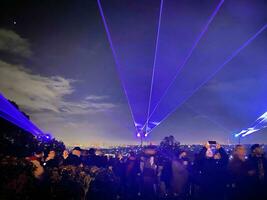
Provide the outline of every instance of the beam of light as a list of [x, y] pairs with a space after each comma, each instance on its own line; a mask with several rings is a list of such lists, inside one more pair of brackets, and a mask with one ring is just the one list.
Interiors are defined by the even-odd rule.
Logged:
[[201, 39], [204, 35], [208, 29], [209, 26], [215, 17], [222, 6], [224, 2], [224, 0], [221, 0], [212, 13], [207, 22], [198, 36], [193, 44], [193, 45], [189, 51], [189, 52], [183, 61], [177, 68], [177, 70], [174, 76], [171, 80], [163, 94], [160, 98], [159, 100], [154, 107], [151, 113], [149, 108], [149, 115], [148, 120], [152, 116], [155, 111], [160, 104], [163, 99], [166, 95], [171, 87], [174, 83], [176, 79], [180, 72], [186, 64], [190, 58], [193, 52], [197, 46]]
[[[267, 28], [267, 24], [266, 24], [262, 27], [252, 36], [245, 42], [236, 50], [220, 65], [218, 66], [214, 72], [210, 75], [191, 92], [191, 90], [189, 94], [190, 95], [185, 96], [185, 98], [183, 98], [175, 108], [170, 111], [160, 120], [159, 119], [159, 124], [166, 119], [184, 103], [197, 91], [205, 84], [215, 76], [219, 71], [235, 57], [247, 46], [260, 34]], [[151, 127], [150, 133], [155, 127]], [[148, 119], [150, 120], [152, 116]]]
[[261, 129], [248, 128], [247, 132], [242, 135], [242, 137], [244, 137], [253, 133], [260, 130]]
[[[118, 68], [120, 68], [120, 62], [119, 62], [117, 54], [115, 50], [111, 36], [107, 23], [100, 0], [97, 0], [98, 5], [100, 13], [104, 26], [105, 30], [107, 34], [107, 36], [113, 55], [116, 66], [117, 72], [119, 75], [120, 80], [125, 94], [127, 99], [128, 104], [134, 124], [136, 123], [131, 106], [129, 100], [128, 94], [126, 90], [125, 84], [121, 76], [120, 72]], [[138, 129], [136, 125], [135, 126], [136, 132], [138, 132]]]
[[26, 131], [31, 133], [36, 136], [39, 135], [44, 135], [43, 131], [40, 129], [33, 123], [22, 113], [13, 105], [0, 93], [0, 117], [16, 125]]
[[10, 114], [11, 113], [7, 114], [7, 113], [2, 111], [2, 108], [0, 112], [0, 117], [4, 119], [21, 128], [30, 133], [35, 134], [33, 135], [38, 135], [39, 133], [34, 130], [30, 127], [29, 126], [25, 121], [23, 121], [17, 117], [13, 117], [16, 115], [14, 113]]
[[[114, 62], [117, 71], [126, 96], [133, 120], [135, 124], [142, 124], [142, 126], [136, 126], [137, 132], [141, 130], [147, 119], [147, 111], [149, 99], [149, 90], [150, 90], [153, 66], [153, 60], [155, 53], [155, 43], [157, 35], [156, 31], [158, 26], [158, 22], [160, 7], [160, 1], [152, 1], [156, 3], [151, 4], [151, 0], [143, 0], [142, 3], [137, 3], [130, 6], [126, 1], [118, 2], [120, 1], [99, 1], [100, 5], [100, 18], [102, 17], [101, 21], [104, 21], [105, 27], [105, 32], [108, 36], [108, 41], [112, 51], [112, 57], [114, 57], [114, 52], [116, 62]], [[146, 6], [146, 12], [142, 11]]]
[[242, 130], [241, 132], [234, 135], [236, 137], [238, 137], [243, 134], [247, 132], [247, 130]]
[[[146, 124], [144, 126], [146, 126], [147, 125], [150, 111], [151, 101], [153, 87], [155, 71], [156, 62], [157, 58], [158, 50], [158, 46], [160, 30], [161, 21], [162, 15], [162, 11], [164, 0], [161, 0], [160, 6], [159, 17], [157, 32], [157, 36], [156, 41], [155, 51], [153, 63], [153, 68], [151, 82], [150, 91], [148, 107], [147, 113], [147, 117]], [[141, 128], [143, 129], [145, 127]]]
[[267, 112], [266, 112], [263, 114], [258, 118], [256, 120], [251, 127], [241, 131], [240, 133], [235, 134], [235, 137], [241, 137], [239, 136], [245, 137], [249, 135], [265, 128], [267, 128]]
[[264, 113], [264, 114], [259, 117], [256, 121], [256, 122], [260, 122], [261, 124], [262, 121], [266, 121], [267, 119], [267, 112]]

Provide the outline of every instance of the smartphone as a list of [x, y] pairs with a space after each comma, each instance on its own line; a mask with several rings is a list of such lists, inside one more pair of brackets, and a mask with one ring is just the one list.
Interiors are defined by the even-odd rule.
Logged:
[[209, 141], [207, 142], [211, 145], [216, 145], [218, 143], [215, 141]]

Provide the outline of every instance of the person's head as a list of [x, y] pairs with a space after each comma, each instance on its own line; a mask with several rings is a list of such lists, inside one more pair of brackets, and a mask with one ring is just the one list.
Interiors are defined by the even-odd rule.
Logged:
[[63, 154], [62, 154], [64, 158], [67, 158], [69, 154], [69, 151], [65, 149], [63, 152]]
[[211, 148], [207, 148], [206, 155], [207, 158], [212, 158], [214, 156], [213, 152]]
[[147, 156], [153, 156], [157, 153], [156, 148], [156, 146], [150, 145], [148, 147], [147, 145], [144, 149], [144, 154]]
[[262, 156], [264, 152], [263, 151], [263, 150], [259, 144], [255, 144], [251, 146], [251, 151], [252, 155], [258, 157]]
[[103, 156], [104, 153], [99, 149], [98, 148], [95, 152], [95, 155], [99, 156]]
[[128, 155], [128, 160], [136, 160], [136, 154], [132, 151], [130, 151]]
[[150, 159], [150, 164], [153, 165], [155, 161], [155, 160], [154, 156], [152, 156], [148, 159]]
[[90, 156], [91, 155], [96, 155], [96, 150], [94, 148], [90, 148], [88, 152]]
[[75, 147], [72, 152], [72, 154], [77, 156], [80, 157], [81, 155], [81, 148], [79, 147]]
[[233, 155], [234, 157], [238, 157], [240, 159], [245, 159], [246, 154], [246, 150], [244, 146], [242, 145], [236, 145], [235, 150], [234, 148]]
[[48, 157], [52, 159], [54, 159], [56, 155], [56, 154], [55, 150], [50, 150], [48, 154]]
[[217, 151], [214, 155], [214, 159], [218, 160], [221, 159], [221, 154], [218, 152]]
[[179, 158], [181, 159], [187, 157], [187, 155], [186, 151], [181, 151], [179, 154]]
[[129, 154], [129, 158], [134, 157], [135, 157], [135, 153], [132, 151], [130, 151]]
[[116, 154], [116, 158], [120, 160], [123, 159], [123, 155], [121, 153], [117, 153], [119, 154]]
[[44, 157], [44, 152], [42, 150], [39, 150], [35, 151], [34, 155], [35, 157], [40, 159]]

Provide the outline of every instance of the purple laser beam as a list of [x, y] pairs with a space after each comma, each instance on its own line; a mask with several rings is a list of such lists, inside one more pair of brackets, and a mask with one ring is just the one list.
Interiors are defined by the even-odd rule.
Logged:
[[261, 33], [267, 28], [267, 24], [266, 24], [258, 31], [242, 45], [235, 51], [230, 55], [228, 59], [219, 66], [214, 73], [213, 73], [194, 90], [193, 91], [191, 94], [180, 103], [170, 112], [160, 121], [159, 121], [157, 126], [153, 127], [149, 132], [149, 133], [163, 121], [167, 118], [184, 103], [199, 89], [211, 79], [227, 64], [236, 56], [247, 46]]
[[151, 103], [152, 92], [154, 80], [155, 69], [157, 57], [158, 49], [158, 45], [159, 37], [161, 22], [162, 12], [163, 4], [164, 0], [161, 0], [160, 6], [159, 17], [157, 32], [157, 34], [155, 50], [153, 65], [152, 77], [151, 80], [150, 93], [148, 106], [147, 115], [147, 119], [146, 123], [143, 127], [142, 129], [145, 128], [145, 127], [148, 122], [149, 114]]
[[0, 93], [0, 103], [1, 101], [0, 108], [0, 117], [1, 117], [27, 131], [31, 133], [36, 136], [38, 135], [42, 135], [44, 134], [42, 130], [41, 130], [33, 123], [27, 118], [17, 109]]
[[[123, 89], [127, 99], [128, 104], [131, 114], [133, 120], [135, 123], [135, 121], [131, 107], [129, 100], [129, 98], [126, 90], [124, 81], [120, 78], [121, 76], [120, 72], [118, 68], [119, 66], [120, 68], [120, 64], [118, 60], [118, 59], [113, 43], [109, 29], [106, 21], [102, 6], [100, 0], [97, 0], [98, 5], [100, 13], [104, 26], [105, 30], [107, 34], [107, 36], [113, 55], [116, 66], [117, 72], [119, 74], [119, 78], [122, 84]], [[136, 131], [137, 133], [138, 131], [137, 126], [136, 126], [134, 122], [134, 124]]]
[[175, 75], [168, 86], [163, 94], [160, 98], [158, 102], [155, 106], [152, 112], [149, 111], [149, 116], [147, 121], [149, 120], [161, 102], [166, 95], [168, 91], [175, 81], [179, 73], [186, 64], [189, 59], [191, 56], [194, 50], [197, 46], [199, 42], [203, 36], [206, 32], [209, 26], [215, 17], [222, 5], [223, 5], [224, 1], [225, 0], [221, 0], [215, 9], [212, 14], [209, 18], [203, 29], [200, 34], [197, 38], [193, 45], [188, 54], [181, 64], [177, 69], [177, 71], [175, 74]]

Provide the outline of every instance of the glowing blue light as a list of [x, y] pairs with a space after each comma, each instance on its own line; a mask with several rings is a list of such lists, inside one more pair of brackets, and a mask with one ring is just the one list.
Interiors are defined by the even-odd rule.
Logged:
[[[126, 1], [116, 2], [118, 1], [103, 1], [97, 0], [100, 13], [104, 26], [110, 47], [115, 61], [115, 65], [130, 109], [132, 118], [135, 123], [136, 132], [140, 131], [146, 122], [149, 99], [149, 94], [151, 83], [151, 77], [153, 69], [153, 58], [155, 55], [155, 45], [157, 45], [157, 37], [154, 31], [159, 30], [159, 13], [162, 9], [159, 5], [160, 1], [159, 1], [152, 5], [150, 0], [149, 0], [144, 3], [137, 3], [130, 6]], [[141, 12], [147, 3], [148, 12]], [[123, 13], [123, 17], [118, 17], [115, 13]], [[139, 31], [147, 33], [145, 35], [140, 33]], [[136, 124], [142, 124], [142, 126], [136, 126]]]
[[156, 126], [159, 125], [160, 122], [150, 122], [151, 124]]
[[134, 122], [135, 127], [140, 128], [143, 126], [142, 124]]
[[267, 122], [267, 112], [264, 113], [264, 114], [259, 117], [256, 121], [256, 123], [260, 123], [265, 122], [263, 123]]
[[44, 133], [44, 138], [47, 140], [51, 140], [52, 139], [52, 135], [48, 133], [46, 133], [45, 135]]
[[240, 134], [235, 134], [234, 137], [239, 137]]
[[[135, 124], [136, 131], [149, 133], [188, 99], [200, 88], [213, 77], [216, 73], [236, 56], [262, 32], [266, 29], [267, 24], [263, 26], [260, 30], [242, 45], [243, 37], [239, 40], [233, 41], [237, 45], [232, 45], [231, 48], [225, 48], [224, 44], [220, 47], [213, 45], [219, 49], [218, 58], [208, 59], [209, 55], [206, 51], [200, 51], [201, 53], [196, 54], [199, 59], [206, 60], [200, 63], [198, 59], [190, 59], [189, 67], [184, 67], [188, 62], [194, 50], [216, 15], [224, 1], [220, 0], [218, 4], [199, 35], [194, 42], [190, 41], [193, 46], [185, 50], [186, 54], [179, 55], [182, 59], [178, 59], [171, 64], [175, 63], [175, 70], [173, 74], [165, 68], [165, 61], [169, 60], [171, 56], [166, 53], [163, 59], [159, 57], [171, 40], [167, 40], [167, 34], [163, 37], [164, 27], [160, 30], [163, 0], [160, 1], [159, 18], [157, 12], [148, 12], [149, 15], [140, 14], [135, 16], [128, 10], [119, 10], [125, 14], [121, 17], [110, 15], [113, 11], [110, 6], [105, 6], [105, 17], [100, 1], [101, 0], [97, 0], [100, 12], [114, 58], [119, 76], [128, 102], [133, 120]], [[213, 38], [217, 38], [218, 32], [217, 28], [209, 30], [216, 34], [211, 37], [206, 37], [205, 44], [214, 44]], [[145, 26], [150, 28], [145, 30], [139, 20], [147, 20], [151, 26]], [[152, 33], [153, 36], [146, 34], [139, 37], [135, 30], [141, 30], [147, 33]], [[191, 74], [197, 69], [193, 66], [206, 67], [205, 70], [199, 70], [199, 73]], [[119, 3], [115, 1], [112, 8], [116, 8], [124, 2]], [[177, 53], [171, 47], [168, 53]], [[168, 96], [162, 97], [166, 92], [166, 87], [168, 91]], [[172, 84], [172, 79], [174, 75], [175, 84]], [[163, 80], [163, 74], [169, 76]], [[158, 46], [161, 41], [164, 47]], [[154, 17], [158, 19], [158, 23], [154, 21]], [[157, 56], [159, 61], [156, 69]], [[157, 27], [157, 33], [155, 33], [154, 27]], [[172, 30], [166, 29], [166, 32], [172, 32]], [[237, 49], [233, 52], [228, 50], [230, 49]], [[198, 55], [203, 54], [204, 59]], [[211, 43], [206, 41], [211, 38]], [[134, 9], [134, 14], [138, 11]], [[129, 17], [131, 22], [129, 27]], [[189, 45], [188, 42], [183, 45]], [[202, 22], [198, 24], [202, 26]], [[171, 82], [171, 86], [167, 86]], [[113, 37], [111, 39], [111, 32]], [[222, 41], [217, 39], [216, 41]], [[183, 71], [180, 72], [183, 67]]]
[[36, 136], [37, 135], [43, 135], [44, 133], [22, 113], [13, 105], [0, 93], [0, 117], [1, 117], [14, 124], [28, 132], [29, 132]]
[[[160, 107], [157, 108], [152, 116], [149, 119], [149, 121], [158, 121], [160, 123], [166, 119], [192, 96], [197, 91], [212, 78], [226, 65], [231, 61], [246, 47], [253, 41], [256, 39], [259, 34], [266, 30], [267, 26], [267, 24], [266, 24], [263, 26], [253, 35], [238, 48], [221, 64], [214, 69], [213, 70], [209, 75], [204, 77], [204, 76], [196, 83], [192, 83], [192, 85], [189, 84], [187, 79], [186, 79], [184, 75], [182, 78], [182, 76], [178, 79], [176, 79], [177, 83], [173, 85], [172, 89], [169, 93], [168, 99], [166, 96], [165, 98], [161, 103]], [[148, 123], [151, 128], [152, 131], [156, 126], [154, 126], [148, 122]], [[198, 76], [198, 73], [195, 73], [194, 76]], [[187, 73], [188, 71], [190, 69], [187, 69]]]
[[257, 119], [251, 127], [246, 129], [247, 130], [243, 130], [239, 133], [234, 135], [236, 136], [235, 137], [241, 136], [244, 137], [249, 135], [253, 133], [263, 129], [266, 128], [267, 128], [267, 112], [266, 112], [258, 118]]
[[248, 132], [246, 131], [248, 130], [242, 130], [241, 132], [234, 135], [236, 137], [238, 137], [244, 133]]
[[247, 132], [241, 136], [244, 137], [253, 133], [261, 129], [248, 128]]
[[[214, 10], [200, 33], [194, 42], [193, 45], [186, 56], [182, 63], [178, 66], [174, 76], [171, 79], [171, 80], [168, 85], [165, 89], [163, 94], [160, 97], [156, 104], [153, 107], [151, 112], [150, 105], [149, 108], [149, 113], [148, 111], [149, 116], [148, 118], [152, 117], [151, 116], [155, 111], [161, 102], [168, 92], [171, 87], [174, 83], [178, 75], [183, 68], [186, 64], [192, 55], [195, 49], [202, 38], [206, 32], [208, 30], [209, 26], [219, 11], [222, 6], [224, 2], [224, 0], [221, 0]], [[152, 81], [154, 80], [154, 70], [153, 72]], [[158, 93], [158, 91], [153, 91], [154, 94]], [[152, 90], [151, 93], [150, 95], [152, 95]], [[150, 100], [151, 102], [151, 98], [150, 96]], [[153, 81], [152, 84], [153, 86]], [[155, 66], [154, 67], [155, 69]]]
[[144, 125], [145, 127], [147, 123], [150, 115], [151, 100], [152, 96], [153, 87], [155, 72], [156, 63], [158, 51], [159, 36], [160, 30], [161, 21], [162, 13], [163, 4], [163, 0], [161, 0], [160, 8], [159, 19], [157, 33], [156, 43], [154, 59], [153, 64], [153, 68], [151, 82], [150, 91], [148, 107], [147, 114], [146, 124]]
[[[100, 12], [104, 25], [107, 35], [110, 46], [113, 54], [116, 65], [118, 68], [120, 65], [120, 63], [119, 63], [117, 54], [114, 47], [113, 42], [111, 38], [111, 35], [106, 21], [103, 10], [100, 0], [97, 0], [98, 5]], [[121, 81], [124, 92], [127, 98], [127, 100], [133, 121], [135, 121], [134, 119], [133, 112], [131, 108], [130, 102], [129, 101], [128, 94], [125, 88], [125, 84], [123, 80], [121, 78], [120, 81]], [[118, 72], [119, 74], [119, 70], [117, 70]], [[135, 125], [136, 131], [137, 129]]]

